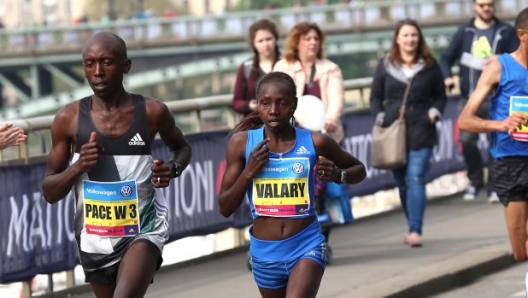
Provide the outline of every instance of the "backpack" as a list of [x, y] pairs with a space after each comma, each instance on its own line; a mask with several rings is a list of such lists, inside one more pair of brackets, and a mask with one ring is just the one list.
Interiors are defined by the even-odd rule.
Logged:
[[244, 77], [246, 80], [247, 81], [249, 79], [253, 65], [253, 60], [251, 59], [244, 61]]
[[[250, 60], [247, 60], [243, 63], [244, 67], [244, 73], [245, 83], [247, 84], [251, 74], [253, 65], [253, 59], [248, 59]], [[263, 77], [264, 77], [264, 74], [261, 70], [259, 74], [259, 75], [255, 81], [255, 86], [258, 86], [258, 84]], [[255, 98], [256, 98], [256, 94], [252, 97]]]

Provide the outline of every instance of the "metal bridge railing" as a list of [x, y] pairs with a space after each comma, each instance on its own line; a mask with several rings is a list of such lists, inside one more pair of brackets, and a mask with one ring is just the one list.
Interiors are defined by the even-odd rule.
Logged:
[[[200, 132], [208, 130], [213, 130], [231, 128], [237, 123], [241, 117], [231, 109], [232, 99], [232, 94], [220, 95], [198, 98], [170, 101], [165, 102], [170, 110], [174, 115], [178, 126], [186, 133]], [[50, 129], [55, 115], [49, 115], [30, 118], [10, 120], [9, 122], [24, 129], [28, 135], [28, 141], [20, 147], [13, 147], [0, 151], [0, 162], [5, 164], [28, 163], [45, 159], [50, 147]], [[346, 93], [347, 111], [364, 108], [367, 106], [370, 86], [373, 78], [361, 78], [344, 81]]]
[[[202, 17], [183, 16], [172, 18], [154, 18], [143, 20], [117, 20], [106, 24], [94, 23], [26, 29], [12, 29], [0, 31], [0, 58], [53, 54], [78, 53], [87, 37], [96, 31], [107, 30], [113, 31], [126, 39], [130, 48], [141, 49], [166, 46], [198, 45], [225, 42], [231, 40], [241, 41], [245, 39], [247, 29], [253, 21], [263, 17], [271, 18], [276, 22], [283, 33], [301, 21], [317, 22], [325, 32], [354, 32], [390, 29], [396, 20], [408, 17], [418, 20], [422, 26], [432, 26], [436, 24], [450, 22], [457, 24], [473, 15], [473, 1], [463, 0], [393, 0], [373, 1], [369, 0], [360, 5], [351, 5], [343, 4], [295, 9], [277, 9], [262, 11], [250, 11]], [[497, 14], [504, 18], [513, 19], [517, 13], [528, 5], [527, 0], [497, 0]]]

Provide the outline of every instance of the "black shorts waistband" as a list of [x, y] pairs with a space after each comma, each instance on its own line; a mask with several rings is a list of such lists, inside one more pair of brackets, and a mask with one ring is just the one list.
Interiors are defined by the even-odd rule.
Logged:
[[497, 158], [498, 161], [515, 161], [524, 162], [528, 162], [528, 156], [504, 156], [506, 157]]

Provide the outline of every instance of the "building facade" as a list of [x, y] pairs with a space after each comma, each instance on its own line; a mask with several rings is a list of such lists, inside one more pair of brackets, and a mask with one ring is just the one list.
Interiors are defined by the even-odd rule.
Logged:
[[[159, 16], [163, 14], [163, 7], [175, 7], [186, 14], [198, 16], [211, 15], [218, 15], [234, 7], [241, 1], [246, 1], [248, 4], [250, 0], [136, 0], [129, 0], [125, 1], [115, 0], [0, 0], [0, 20], [5, 28], [11, 29], [18, 28], [27, 28], [38, 27], [48, 25], [68, 25], [90, 15], [92, 21], [97, 21], [108, 13], [111, 4], [117, 12], [121, 12], [126, 9], [131, 11], [141, 6], [144, 10], [155, 8], [155, 13]], [[119, 7], [126, 4], [126, 7]], [[166, 1], [166, 6], [162, 2]]]

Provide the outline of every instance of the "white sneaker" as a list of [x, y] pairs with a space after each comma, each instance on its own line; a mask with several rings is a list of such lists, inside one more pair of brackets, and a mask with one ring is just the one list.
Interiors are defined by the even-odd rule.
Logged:
[[496, 192], [491, 192], [488, 198], [488, 202], [491, 203], [499, 203], [500, 201]]
[[464, 194], [463, 199], [464, 200], [468, 201], [475, 200], [477, 194], [477, 190], [476, 187], [472, 186], [469, 186], [466, 190]]

